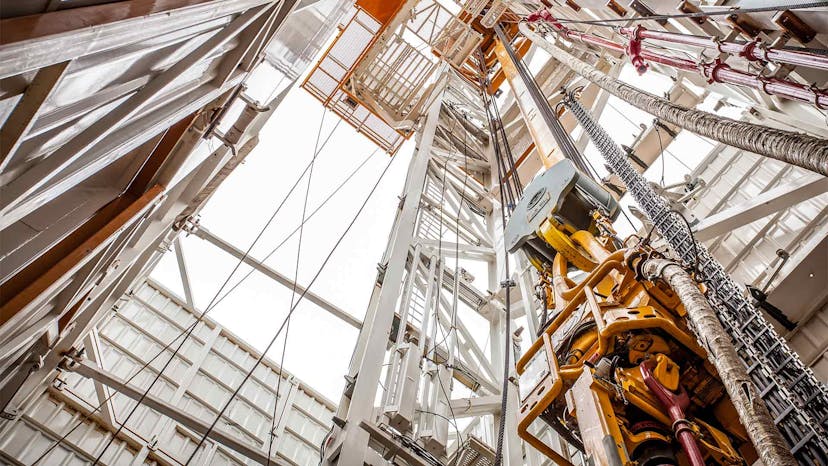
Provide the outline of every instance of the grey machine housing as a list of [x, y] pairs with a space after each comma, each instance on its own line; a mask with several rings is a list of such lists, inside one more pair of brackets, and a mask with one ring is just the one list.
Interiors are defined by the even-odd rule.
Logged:
[[618, 203], [605, 188], [578, 170], [571, 160], [562, 160], [534, 179], [526, 188], [520, 201], [512, 212], [505, 231], [505, 239], [508, 250], [513, 253], [522, 247], [529, 246], [550, 261], [554, 258], [554, 251], [538, 238], [536, 233], [545, 219], [551, 215], [560, 223], [578, 230], [585, 230], [595, 234], [596, 228], [591, 213], [597, 209], [614, 221], [619, 213]]

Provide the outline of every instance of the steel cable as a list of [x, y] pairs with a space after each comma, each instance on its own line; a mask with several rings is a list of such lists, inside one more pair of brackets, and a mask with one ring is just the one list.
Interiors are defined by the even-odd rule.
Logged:
[[[510, 362], [510, 354], [512, 346], [511, 331], [511, 282], [509, 262], [509, 252], [505, 241], [504, 243], [504, 268], [505, 280], [501, 282], [501, 286], [505, 286], [505, 297], [504, 316], [505, 326], [503, 351], [504, 355], [503, 378], [501, 392], [501, 407], [495, 453], [494, 466], [501, 466], [503, 459], [503, 451], [508, 404]], [[503, 159], [503, 152], [500, 147], [500, 143], [496, 133], [497, 128], [502, 128], [502, 122], [499, 117], [499, 111], [496, 120], [489, 113], [489, 106], [486, 97], [487, 88], [485, 62], [480, 60], [481, 71], [480, 92], [484, 99], [492, 139], [498, 172], [498, 183], [500, 187], [500, 203], [501, 225], [504, 236], [507, 220], [507, 207], [511, 213], [516, 198], [507, 203], [507, 195], [504, 187], [507, 164]], [[511, 166], [513, 178], [518, 177], [513, 160]], [[503, 143], [509, 145], [503, 133]], [[519, 192], [515, 195], [520, 196], [523, 192]], [[482, 58], [482, 53], [478, 54]]]
[[[304, 223], [298, 225], [258, 262], [264, 263], [271, 257], [298, 232], [300, 228], [314, 217], [316, 213], [320, 211], [366, 164], [378, 151], [378, 148], [373, 151], [356, 167], [351, 171], [347, 177], [340, 182], [336, 188], [329, 193], [326, 197], [308, 216]], [[256, 269], [251, 269], [235, 284], [223, 295], [217, 300], [214, 306], [218, 305], [249, 277], [256, 272]]]
[[252, 375], [287, 324], [288, 320], [317, 280], [333, 255], [345, 237], [361, 214], [387, 172], [396, 157], [391, 157], [376, 182], [373, 186], [358, 210], [344, 231], [340, 236], [325, 258], [310, 282], [296, 300], [295, 304], [291, 307], [286, 317], [282, 322], [276, 333], [268, 344], [252, 367], [248, 370], [246, 375], [230, 397], [201, 438], [185, 464], [189, 465], [193, 459], [229, 406]]
[[[293, 282], [291, 293], [291, 299], [289, 308], [293, 306], [296, 294], [304, 230], [304, 225], [306, 220], [307, 208], [315, 164], [318, 154], [318, 148], [326, 113], [323, 110], [323, 117], [317, 134], [310, 166], [301, 216]], [[268, 451], [266, 466], [270, 466], [274, 434], [274, 430], [277, 424], [276, 415], [276, 409], [278, 405], [278, 400], [283, 378], [281, 374], [277, 381], [276, 392], [276, 400], [274, 407], [269, 434]], [[279, 366], [281, 372], [284, 367], [284, 362], [287, 346], [290, 328], [290, 318], [288, 316], [283, 345]], [[282, 405], [282, 409], [278, 422], [280, 422], [287, 406], [287, 396]], [[337, 125], [343, 120], [338, 118]]]

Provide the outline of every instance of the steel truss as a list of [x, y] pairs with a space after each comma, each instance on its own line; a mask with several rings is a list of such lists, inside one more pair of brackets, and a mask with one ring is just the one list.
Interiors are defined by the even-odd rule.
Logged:
[[[444, 68], [428, 113], [418, 132], [418, 146], [412, 160], [400, 206], [350, 366], [347, 387], [340, 402], [337, 417], [345, 422], [335, 428], [326, 459], [331, 464], [351, 465], [374, 459], [393, 441], [398, 447], [414, 440], [438, 459], [456, 455], [470, 435], [494, 446], [500, 408], [503, 355], [515, 348], [502, 348], [505, 326], [503, 293], [499, 284], [505, 278], [499, 204], [492, 175], [493, 154], [489, 142], [486, 115], [477, 89]], [[506, 419], [505, 464], [523, 464], [522, 444], [517, 437], [513, 418]], [[513, 319], [531, 307], [531, 283], [518, 278], [519, 286], [513, 294]], [[481, 263], [486, 276], [471, 277], [462, 265], [468, 261]], [[476, 335], [469, 319], [483, 318], [489, 327], [488, 336]], [[517, 408], [517, 393], [510, 391], [509, 409]], [[375, 408], [375, 399], [380, 400], [379, 410]], [[376, 443], [378, 450], [365, 448]], [[408, 455], [412, 449], [400, 447]]]

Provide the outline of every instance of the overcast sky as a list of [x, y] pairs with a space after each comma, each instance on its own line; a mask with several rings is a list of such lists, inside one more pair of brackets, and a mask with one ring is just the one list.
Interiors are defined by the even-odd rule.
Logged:
[[[323, 115], [322, 105], [298, 86], [291, 91], [260, 134], [261, 142], [241, 165], [224, 182], [202, 212], [201, 224], [239, 249], [246, 250], [313, 155], [314, 145]], [[401, 147], [386, 177], [312, 289], [360, 320], [364, 315], [376, 275], [376, 266], [385, 248], [413, 148], [413, 140]], [[302, 302], [293, 315], [284, 367], [333, 401], [338, 402], [358, 331], [309, 302]], [[265, 348], [289, 310], [291, 291], [257, 272], [210, 312], [210, 317], [258, 349]], [[298, 283], [308, 284], [388, 162], [388, 155], [376, 151], [349, 183], [306, 224], [303, 235]], [[338, 126], [315, 163], [309, 197], [308, 213], [312, 211], [346, 176], [376, 150], [373, 144], [344, 122]], [[238, 261], [196, 236], [182, 236], [181, 241], [187, 262], [197, 309], [204, 309]], [[306, 176], [250, 254], [261, 260], [299, 224], [307, 181]], [[710, 151], [710, 143], [683, 131], [665, 159], [665, 183], [679, 181], [688, 170], [677, 159], [693, 168]], [[630, 144], [639, 130], [638, 123], [651, 124], [652, 117], [612, 97], [600, 121], [621, 144]], [[299, 236], [297, 234], [265, 262], [281, 273], [293, 277]], [[174, 253], [167, 253], [151, 276], [178, 294], [183, 294]], [[672, 85], [670, 79], [651, 72], [640, 78], [628, 66], [620, 78], [660, 95]], [[321, 130], [322, 140], [335, 128], [336, 117], [328, 112]], [[278, 363], [282, 353], [282, 335], [268, 355]], [[652, 180], [660, 180], [662, 167], [659, 161], [645, 175]], [[604, 166], [591, 143], [586, 153], [597, 167]], [[243, 265], [230, 282], [231, 286], [247, 274], [250, 268]], [[624, 234], [633, 230], [621, 216], [616, 226]], [[540, 51], [534, 61], [546, 59]]]

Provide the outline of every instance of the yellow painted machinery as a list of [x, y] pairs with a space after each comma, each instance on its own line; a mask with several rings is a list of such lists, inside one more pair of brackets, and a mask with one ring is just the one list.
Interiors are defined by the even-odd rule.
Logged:
[[572, 445], [584, 452], [587, 465], [711, 465], [752, 464], [758, 457], [715, 369], [707, 360], [707, 354], [687, 325], [684, 307], [672, 289], [660, 280], [644, 277], [638, 265], [654, 252], [633, 236], [628, 247], [618, 240], [610, 224], [619, 207], [599, 185], [581, 176], [567, 160], [556, 164], [527, 187], [522, 201], [514, 209], [506, 231], [507, 245], [513, 253], [522, 248], [540, 274], [537, 289], [545, 307], [537, 339], [516, 365], [520, 386], [519, 436], [562, 466], [570, 464], [568, 459], [536, 436], [538, 423], [545, 422]]

